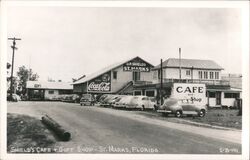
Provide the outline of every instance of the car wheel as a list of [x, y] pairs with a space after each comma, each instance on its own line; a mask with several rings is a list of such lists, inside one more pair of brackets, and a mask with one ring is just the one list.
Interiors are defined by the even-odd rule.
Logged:
[[81, 106], [83, 105], [81, 104], [80, 104]]
[[205, 115], [205, 110], [200, 110], [198, 115], [200, 116], [198, 117], [204, 117]]
[[180, 111], [176, 111], [175, 115], [178, 119], [179, 118], [182, 116], [182, 112]]
[[143, 104], [141, 110], [144, 111], [145, 109], [144, 105]]

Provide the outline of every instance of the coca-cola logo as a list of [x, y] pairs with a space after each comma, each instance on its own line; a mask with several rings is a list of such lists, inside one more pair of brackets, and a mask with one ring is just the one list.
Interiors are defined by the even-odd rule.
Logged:
[[110, 91], [110, 89], [111, 83], [107, 82], [103, 82], [99, 83], [91, 82], [88, 86], [88, 91]]

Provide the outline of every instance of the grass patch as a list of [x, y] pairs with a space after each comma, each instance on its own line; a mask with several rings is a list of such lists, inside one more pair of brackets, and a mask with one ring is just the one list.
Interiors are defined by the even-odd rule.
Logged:
[[134, 113], [136, 114], [143, 115], [150, 118], [156, 118], [161, 120], [165, 120], [171, 122], [186, 124], [193, 124], [188, 121], [212, 125], [215, 126], [227, 127], [229, 128], [242, 129], [242, 116], [238, 116], [238, 110], [217, 109], [210, 109], [205, 116], [206, 117], [191, 116], [183, 115], [183, 117], [181, 118], [175, 118], [175, 116], [173, 115], [168, 115], [168, 117], [163, 117], [161, 113], [157, 113], [156, 111], [139, 111]]
[[55, 142], [55, 141], [46, 127], [42, 124], [40, 120], [36, 118], [24, 115], [14, 114], [9, 114], [8, 112], [7, 119], [7, 151], [10, 153], [45, 153], [52, 152], [51, 147], [52, 149]]
[[193, 118], [191, 117], [187, 117], [187, 119], [197, 122], [220, 126], [233, 128], [242, 129], [242, 116], [238, 116], [238, 110], [233, 110], [215, 109], [210, 109], [205, 116], [205, 117], [202, 118], [198, 117]]

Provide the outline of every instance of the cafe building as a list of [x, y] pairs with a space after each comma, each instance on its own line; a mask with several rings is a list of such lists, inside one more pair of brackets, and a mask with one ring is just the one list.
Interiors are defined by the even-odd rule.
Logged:
[[[211, 60], [185, 59], [170, 58], [163, 62], [162, 67], [162, 74], [161, 73], [161, 69], [160, 64], [152, 69], [152, 84], [141, 84], [133, 86], [133, 95], [144, 95], [148, 96], [155, 97], [159, 100], [160, 96], [165, 97], [171, 97], [171, 90], [174, 83], [198, 83], [206, 84], [206, 90], [207, 102], [208, 106], [213, 107], [233, 107], [236, 101], [241, 98], [241, 89], [237, 89], [230, 85], [229, 81], [225, 80], [221, 78], [221, 71], [224, 69], [214, 61]], [[162, 76], [162, 90], [160, 84], [161, 78], [161, 74]], [[160, 91], [162, 94], [161, 96]]]
[[[152, 73], [151, 71], [154, 66], [141, 58], [137, 56], [137, 57], [132, 58], [112, 65], [102, 69], [102, 70], [85, 77], [73, 83], [73, 92], [79, 94], [87, 93], [94, 94], [102, 94], [106, 93], [113, 94], [132, 94], [133, 92], [132, 88], [134, 84], [147, 83], [152, 83], [153, 77]], [[123, 92], [126, 90], [128, 92]]]

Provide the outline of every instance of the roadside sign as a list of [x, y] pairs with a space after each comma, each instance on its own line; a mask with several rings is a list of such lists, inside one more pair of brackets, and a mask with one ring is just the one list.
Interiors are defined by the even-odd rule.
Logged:
[[201, 105], [206, 105], [206, 88], [205, 84], [201, 84], [187, 83], [174, 83], [173, 85], [171, 97], [180, 100], [180, 103], [183, 104]]

